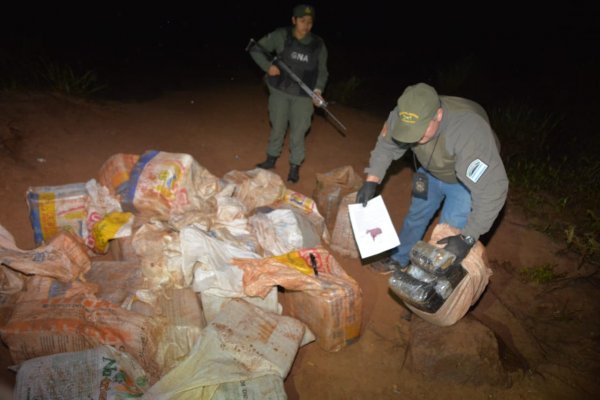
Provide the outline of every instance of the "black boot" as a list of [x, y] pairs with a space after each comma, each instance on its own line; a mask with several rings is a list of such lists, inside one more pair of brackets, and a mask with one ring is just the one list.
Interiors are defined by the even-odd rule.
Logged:
[[287, 181], [294, 183], [298, 182], [299, 180], [299, 171], [300, 165], [290, 164], [290, 168], [289, 173], [287, 179]]
[[261, 163], [260, 163], [255, 166], [264, 169], [270, 169], [274, 168], [278, 157], [270, 156], [272, 155], [267, 154], [267, 159]]

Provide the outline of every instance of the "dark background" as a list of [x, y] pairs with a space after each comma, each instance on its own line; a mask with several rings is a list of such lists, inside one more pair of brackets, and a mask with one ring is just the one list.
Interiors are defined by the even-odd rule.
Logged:
[[[486, 4], [486, 8], [464, 8], [454, 5], [443, 7], [431, 4], [417, 6], [407, 3], [392, 7], [390, 2], [363, 2], [353, 6], [330, 1], [313, 2], [316, 9], [316, 19], [313, 31], [323, 37], [329, 51], [330, 88], [341, 88], [352, 76], [360, 83], [349, 102], [358, 107], [379, 110], [385, 115], [406, 85], [425, 80], [444, 93], [469, 97], [485, 105], [519, 98], [550, 110], [559, 110], [564, 106], [591, 116], [598, 103], [600, 61], [600, 29], [598, 19], [588, 10], [571, 8], [527, 15], [515, 6]], [[53, 4], [49, 5], [23, 4], [13, 10], [5, 10], [1, 28], [0, 51], [4, 71], [23, 71], [41, 59], [69, 66], [80, 73], [93, 69], [106, 85], [103, 96], [118, 99], [140, 99], [155, 96], [166, 90], [197, 90], [206, 85], [228, 81], [256, 82], [263, 74], [243, 50], [251, 37], [256, 39], [280, 26], [289, 25], [294, 1], [230, 2], [222, 1], [210, 3], [199, 2], [187, 7], [164, 4], [121, 5], [105, 3]]]

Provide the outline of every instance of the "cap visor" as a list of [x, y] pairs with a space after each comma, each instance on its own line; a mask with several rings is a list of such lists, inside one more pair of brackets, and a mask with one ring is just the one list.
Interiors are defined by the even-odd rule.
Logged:
[[428, 119], [426, 123], [406, 124], [399, 121], [394, 127], [392, 131], [392, 137], [397, 141], [405, 143], [411, 143], [418, 142], [424, 135], [428, 125]]

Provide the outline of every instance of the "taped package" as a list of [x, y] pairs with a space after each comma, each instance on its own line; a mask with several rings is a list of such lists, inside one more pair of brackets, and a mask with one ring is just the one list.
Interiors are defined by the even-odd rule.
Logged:
[[[412, 311], [428, 322], [440, 326], [449, 326], [454, 324], [460, 320], [479, 299], [486, 287], [492, 274], [492, 270], [487, 265], [485, 258], [485, 248], [482, 243], [478, 241], [466, 257], [462, 262], [463, 267], [467, 273], [443, 304], [435, 313], [430, 313], [420, 310], [406, 302], [404, 304]], [[438, 246], [437, 241], [443, 238], [459, 234], [461, 231], [446, 224], [439, 224], [434, 228], [429, 243]]]

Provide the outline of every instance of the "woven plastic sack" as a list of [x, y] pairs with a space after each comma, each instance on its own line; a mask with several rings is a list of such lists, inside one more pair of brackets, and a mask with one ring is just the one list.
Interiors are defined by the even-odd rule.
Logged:
[[331, 249], [343, 256], [355, 258], [359, 258], [359, 253], [352, 229], [347, 205], [355, 203], [356, 194], [358, 193], [354, 192], [345, 196], [342, 200], [339, 207], [337, 216], [333, 230], [330, 245]]
[[336, 217], [338, 213], [338, 208], [344, 196], [351, 192], [355, 192], [362, 186], [363, 180], [353, 169], [351, 166], [344, 166], [325, 173], [316, 173], [316, 186], [313, 194], [313, 198], [317, 204], [318, 210], [325, 219], [327, 228], [330, 230], [334, 227]]

